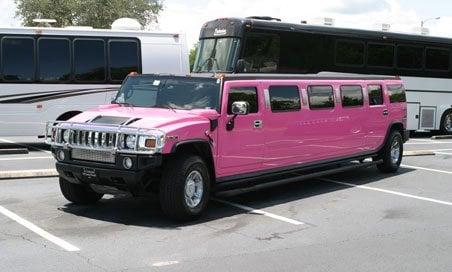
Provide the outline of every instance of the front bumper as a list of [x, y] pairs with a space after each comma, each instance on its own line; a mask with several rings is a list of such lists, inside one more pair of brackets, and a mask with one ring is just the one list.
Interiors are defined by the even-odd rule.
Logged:
[[131, 156], [135, 166], [132, 170], [127, 170], [120, 164], [122, 156], [118, 156], [117, 161], [119, 162], [115, 164], [106, 164], [82, 161], [77, 161], [68, 159], [56, 162], [56, 168], [61, 178], [76, 184], [105, 186], [114, 188], [120, 191], [129, 192], [134, 195], [147, 195], [152, 193], [155, 188], [153, 185], [157, 184], [160, 178], [162, 161], [162, 156]]

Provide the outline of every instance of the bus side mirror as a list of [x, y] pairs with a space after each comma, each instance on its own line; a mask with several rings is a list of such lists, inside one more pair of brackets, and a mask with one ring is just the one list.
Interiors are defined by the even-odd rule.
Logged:
[[246, 67], [246, 63], [244, 59], [240, 59], [236, 61], [235, 71], [233, 72], [237, 73], [241, 73], [245, 72]]

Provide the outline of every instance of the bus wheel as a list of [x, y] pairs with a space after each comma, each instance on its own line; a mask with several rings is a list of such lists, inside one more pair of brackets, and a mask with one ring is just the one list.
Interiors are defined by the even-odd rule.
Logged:
[[397, 172], [401, 164], [403, 155], [403, 141], [402, 136], [398, 130], [392, 131], [388, 140], [382, 150], [379, 157], [384, 161], [377, 166], [380, 171], [384, 173], [393, 173]]
[[442, 133], [452, 135], [452, 110], [449, 110], [445, 112], [442, 118], [441, 125], [441, 131]]

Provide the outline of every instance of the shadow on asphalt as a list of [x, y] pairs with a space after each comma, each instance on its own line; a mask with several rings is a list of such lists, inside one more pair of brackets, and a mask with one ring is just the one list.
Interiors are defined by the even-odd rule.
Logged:
[[[144, 227], [168, 229], [175, 229], [187, 226], [200, 224], [237, 215], [246, 213], [245, 211], [211, 201], [210, 200], [208, 211], [198, 220], [187, 223], [178, 223], [167, 219], [161, 210], [157, 199], [152, 199], [125, 197], [115, 197], [110, 199], [104, 199], [94, 206], [82, 206], [71, 204], [67, 205], [59, 209], [64, 212], [83, 217], [112, 223]], [[265, 209], [270, 207], [337, 191], [349, 189], [350, 187], [342, 185], [314, 180], [309, 180], [248, 192], [243, 194], [229, 196], [221, 199], [249, 206], [255, 209]], [[374, 166], [370, 168], [357, 170], [327, 177], [340, 181], [358, 185], [371, 184], [390, 177], [406, 174], [417, 170], [405, 169], [400, 169], [399, 173], [390, 175], [380, 173]]]

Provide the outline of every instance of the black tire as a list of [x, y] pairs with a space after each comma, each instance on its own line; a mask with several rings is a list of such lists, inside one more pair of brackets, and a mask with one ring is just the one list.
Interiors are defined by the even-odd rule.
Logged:
[[[186, 154], [181, 154], [169, 162], [164, 169], [160, 185], [159, 198], [160, 196], [160, 204], [165, 214], [170, 218], [179, 221], [190, 221], [199, 218], [206, 209], [210, 195], [210, 178], [208, 168], [202, 158], [198, 156]], [[186, 186], [187, 178], [194, 172], [203, 177], [202, 178], [203, 192], [199, 204], [194, 207], [190, 207], [186, 200]]]
[[59, 182], [61, 191], [64, 197], [69, 201], [75, 204], [79, 204], [83, 205], [94, 204], [98, 202], [104, 195], [97, 193], [90, 188], [82, 185], [72, 183], [60, 177]]
[[[398, 130], [393, 130], [390, 134], [385, 145], [381, 151], [378, 159], [383, 160], [383, 163], [376, 165], [380, 171], [384, 173], [396, 173], [400, 167], [402, 161], [403, 155], [403, 139], [401, 134]], [[397, 161], [392, 156], [392, 147], [398, 143], [399, 149], [399, 153]]]
[[452, 131], [447, 129], [446, 126], [446, 118], [450, 115], [452, 115], [452, 109], [447, 111], [443, 114], [441, 121], [441, 124], [440, 129], [442, 134], [447, 135], [452, 135]]

